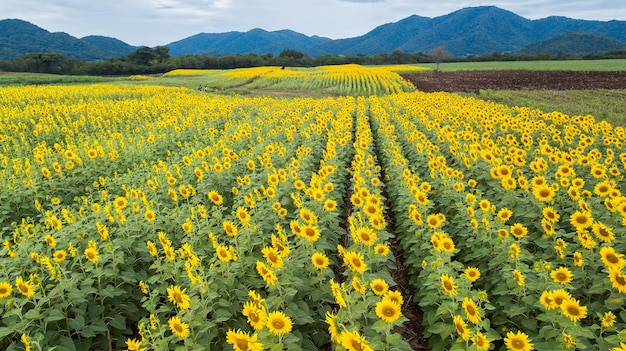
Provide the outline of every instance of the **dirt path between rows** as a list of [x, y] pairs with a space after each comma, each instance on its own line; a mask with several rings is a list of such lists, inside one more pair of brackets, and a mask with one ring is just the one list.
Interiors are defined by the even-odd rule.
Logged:
[[464, 92], [479, 93], [481, 89], [506, 90], [585, 90], [608, 89], [626, 89], [626, 71], [540, 71], [517, 70], [513, 71], [467, 71], [418, 73], [401, 75], [406, 79], [412, 82], [417, 89], [424, 92], [435, 92], [439, 91], [450, 92]]

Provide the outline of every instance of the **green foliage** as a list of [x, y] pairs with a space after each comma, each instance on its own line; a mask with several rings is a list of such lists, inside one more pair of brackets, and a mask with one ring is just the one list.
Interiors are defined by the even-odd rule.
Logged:
[[518, 52], [523, 53], [550, 53], [554, 54], [563, 53], [585, 54], [592, 53], [602, 53], [613, 50], [626, 49], [626, 42], [616, 40], [605, 35], [596, 33], [578, 32], [571, 32], [560, 35], [522, 47]]
[[511, 106], [527, 106], [533, 109], [538, 109], [544, 111], [559, 111], [572, 116], [578, 116], [593, 115], [598, 118], [609, 122], [615, 125], [626, 126], [626, 90], [586, 90], [564, 91], [547, 90], [533, 91], [526, 90], [516, 91], [507, 91], [481, 90], [479, 95], [475, 95], [480, 98], [493, 101]]

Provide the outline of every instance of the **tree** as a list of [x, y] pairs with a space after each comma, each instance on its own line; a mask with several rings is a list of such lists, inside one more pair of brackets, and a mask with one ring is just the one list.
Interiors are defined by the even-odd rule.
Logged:
[[443, 46], [437, 46], [430, 50], [429, 55], [432, 60], [436, 63], [436, 72], [440, 72], [439, 67], [440, 62], [446, 57], [449, 56], [447, 49]]
[[294, 49], [284, 49], [279, 55], [279, 57], [284, 58], [301, 59], [304, 57], [304, 54]]

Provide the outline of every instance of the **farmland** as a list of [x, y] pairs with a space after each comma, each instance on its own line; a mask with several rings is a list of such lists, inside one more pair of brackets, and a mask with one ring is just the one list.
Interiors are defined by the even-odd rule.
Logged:
[[[432, 350], [626, 350], [624, 297], [626, 293], [626, 200], [623, 176], [626, 171], [626, 129], [588, 115], [575, 115], [502, 104], [444, 92], [422, 93], [397, 73], [416, 68], [347, 66], [310, 69], [270, 67], [226, 71], [173, 71], [161, 78], [137, 77], [124, 82], [0, 87], [0, 267], [0, 347], [9, 350], [37, 349], [74, 350], [106, 349], [155, 350], [406, 350], [417, 349], [399, 332], [411, 325], [420, 324], [424, 346]], [[298, 92], [288, 97], [254, 95], [269, 90]], [[409, 306], [419, 306], [420, 315], [409, 313]], [[402, 268], [405, 281], [399, 282], [398, 268]]]

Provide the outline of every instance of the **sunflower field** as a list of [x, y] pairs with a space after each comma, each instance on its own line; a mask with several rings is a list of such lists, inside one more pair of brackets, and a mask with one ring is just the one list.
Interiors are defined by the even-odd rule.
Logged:
[[[412, 350], [398, 329], [419, 323], [430, 350], [626, 350], [626, 182], [626, 130], [593, 118], [507, 106], [447, 93], [422, 93], [400, 80], [391, 68], [365, 69], [350, 65], [302, 72], [269, 68], [232, 70], [218, 73], [260, 85], [265, 80], [284, 87], [342, 87], [345, 96], [321, 98], [246, 97], [208, 94], [187, 88], [144, 84], [108, 84], [0, 87], [0, 349], [13, 350]], [[399, 287], [394, 277], [399, 262], [406, 267], [410, 289]], [[407, 304], [419, 305], [419, 321], [404, 316]]]

